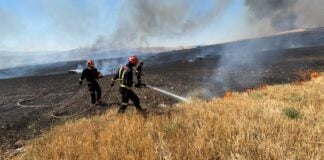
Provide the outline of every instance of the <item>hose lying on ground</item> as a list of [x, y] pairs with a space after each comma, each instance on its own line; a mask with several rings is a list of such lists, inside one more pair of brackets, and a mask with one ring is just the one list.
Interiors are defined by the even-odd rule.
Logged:
[[111, 88], [112, 90], [112, 85], [109, 89], [107, 89], [103, 96], [93, 104], [89, 105], [91, 106], [82, 111], [71, 115], [67, 115], [63, 116], [55, 115], [55, 113], [52, 113], [51, 116], [52, 117], [56, 119], [63, 119], [75, 117], [83, 114], [95, 107], [101, 100], [102, 99], [110, 93]]
[[[66, 86], [63, 86], [56, 88], [52, 90], [45, 92], [43, 92], [37, 95], [27, 99], [20, 99], [17, 103], [16, 102], [17, 106], [24, 108], [32, 108], [45, 107], [47, 106], [43, 105], [24, 105], [21, 103], [31, 101], [44, 96], [49, 95], [50, 95], [51, 92], [52, 93], [56, 91], [65, 87]], [[74, 97], [80, 88], [80, 85], [75, 92], [71, 93], [64, 93], [52, 94], [51, 95], [57, 95], [72, 94], [72, 96], [68, 101]], [[51, 107], [49, 106], [48, 106], [47, 107]]]

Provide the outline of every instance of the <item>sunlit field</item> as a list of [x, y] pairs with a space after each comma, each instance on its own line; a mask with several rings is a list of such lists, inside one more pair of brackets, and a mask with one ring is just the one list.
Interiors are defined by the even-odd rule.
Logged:
[[60, 126], [54, 128], [44, 135], [28, 143], [24, 153], [14, 158], [19, 159], [33, 159], [37, 160], [52, 159], [82, 159], [86, 160], [97, 159], [176, 159], [255, 159], [324, 159], [324, 73], [320, 74], [314, 74], [312, 80], [307, 82], [298, 82], [291, 84], [268, 86], [240, 93], [235, 92], [227, 93], [224, 98], [215, 98], [208, 102], [196, 99], [188, 103], [183, 103], [173, 107], [167, 107], [163, 113], [150, 113], [146, 115], [138, 114], [133, 109], [122, 115], [116, 114], [117, 107], [108, 111], [104, 115], [70, 121]]

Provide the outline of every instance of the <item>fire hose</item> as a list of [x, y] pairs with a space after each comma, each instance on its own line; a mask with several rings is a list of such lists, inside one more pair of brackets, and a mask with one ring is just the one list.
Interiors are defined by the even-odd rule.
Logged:
[[[108, 95], [113, 86], [110, 86], [107, 90], [102, 97], [89, 107], [82, 111], [71, 115], [60, 116], [56, 114], [53, 112], [50, 116], [56, 119], [62, 119], [79, 116], [80, 115], [87, 112], [88, 111], [95, 107], [98, 103], [102, 99]], [[44, 92], [34, 97], [27, 99], [21, 100], [17, 102], [17, 105], [23, 108], [39, 107], [41, 106], [29, 106], [21, 104], [21, 103], [34, 100], [42, 96], [48, 95], [48, 94], [60, 89], [64, 87], [65, 86], [63, 86], [47, 92]], [[144, 83], [143, 87], [147, 87], [148, 88], [164, 94], [172, 97], [180, 101], [187, 102], [188, 102], [188, 99], [185, 98], [174, 94], [169, 92], [150, 85], [145, 85]], [[78, 92], [81, 87], [80, 85], [76, 90], [77, 91], [73, 92], [72, 97], [65, 102], [61, 104], [65, 104], [62, 106], [67, 106], [72, 100], [73, 98]], [[118, 79], [114, 81], [119, 81], [119, 79]], [[63, 92], [62, 94], [64, 94]]]
[[110, 86], [109, 89], [107, 89], [103, 96], [93, 104], [89, 107], [82, 111], [71, 115], [67, 115], [63, 116], [55, 115], [55, 113], [52, 113], [51, 116], [52, 117], [56, 119], [63, 119], [75, 117], [83, 114], [95, 107], [101, 100], [102, 99], [110, 93], [110, 89], [111, 90], [113, 86]]
[[[21, 99], [16, 103], [19, 107], [24, 108], [35, 108], [44, 107], [44, 105], [25, 105], [21, 103], [31, 101], [43, 96], [50, 95], [50, 92], [51, 93], [52, 93], [65, 87], [66, 86], [61, 86], [63, 87], [59, 87], [49, 91], [40, 93], [40, 94], [30, 98], [26, 99]], [[66, 104], [65, 105], [69, 103], [70, 103], [71, 99], [73, 99], [73, 98], [79, 90], [81, 87], [79, 86], [72, 94], [72, 97], [64, 103], [62, 104]], [[70, 94], [72, 93], [59, 93], [57, 94], [51, 94], [52, 95], [57, 95]]]
[[[22, 104], [22, 103], [34, 100], [40, 97], [42, 97], [50, 94], [65, 87], [66, 86], [62, 86], [49, 91], [43, 92], [37, 95], [27, 99], [20, 99], [16, 104], [22, 108], [31, 108], [48, 107], [44, 105], [26, 105]], [[110, 91], [113, 86], [111, 86], [105, 93], [102, 97], [89, 107], [81, 112], [77, 113], [72, 115], [62, 116], [55, 115], [55, 113], [51, 113], [51, 117], [58, 119], [62, 119], [66, 118], [75, 117], [84, 113], [90, 110], [98, 104], [98, 102], [110, 93]], [[69, 105], [74, 97], [76, 96], [78, 92], [81, 88], [81, 85], [79, 85], [77, 89], [72, 93], [65, 93], [51, 94], [52, 95], [59, 95], [68, 94], [72, 94], [71, 98], [70, 98], [66, 101], [58, 105], [63, 106], [65, 106], [64, 107]]]
[[[154, 87], [150, 85], [148, 85], [144, 83], [140, 83], [140, 87], [144, 87], [145, 89], [145, 87], [156, 91], [172, 97], [180, 101], [187, 102], [189, 102], [189, 100], [185, 98], [169, 92], [158, 88], [156, 87]], [[121, 79], [116, 79], [118, 80], [114, 80], [117, 81], [121, 81]]]

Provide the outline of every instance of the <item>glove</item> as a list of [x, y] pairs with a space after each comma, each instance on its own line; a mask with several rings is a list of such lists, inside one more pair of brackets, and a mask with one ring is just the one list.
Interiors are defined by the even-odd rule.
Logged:
[[114, 86], [114, 82], [113, 81], [110, 85], [112, 88]]
[[101, 72], [98, 72], [97, 78], [98, 77], [99, 78], [103, 78], [103, 76]]
[[82, 85], [82, 81], [80, 79], [79, 84], [80, 85]]
[[144, 83], [141, 84], [142, 87], [146, 87], [146, 84]]

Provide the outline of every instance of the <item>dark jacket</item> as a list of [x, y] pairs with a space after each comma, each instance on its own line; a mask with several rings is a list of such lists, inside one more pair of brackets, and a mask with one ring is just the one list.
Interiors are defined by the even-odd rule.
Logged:
[[[132, 87], [134, 83], [133, 80], [133, 71], [132, 69], [133, 65], [129, 63], [125, 66], [122, 66], [117, 72], [114, 78], [112, 79], [115, 80], [119, 79], [120, 81], [121, 86], [122, 88], [124, 84], [126, 86], [128, 87]], [[123, 75], [124, 73], [124, 77]]]
[[136, 75], [139, 77], [143, 75], [142, 73], [142, 69], [143, 63], [140, 63], [137, 68], [136, 71]]
[[83, 70], [80, 80], [84, 81], [82, 80], [86, 79], [87, 82], [91, 84], [98, 84], [97, 79], [102, 77], [101, 73], [95, 68], [91, 69], [87, 68]]

